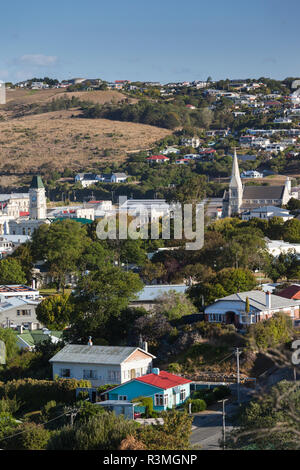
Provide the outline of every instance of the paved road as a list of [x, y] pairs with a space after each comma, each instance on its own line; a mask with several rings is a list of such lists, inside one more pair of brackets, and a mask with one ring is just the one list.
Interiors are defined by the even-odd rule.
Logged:
[[[191, 438], [191, 444], [197, 448], [204, 450], [221, 450], [220, 443], [222, 444], [222, 417], [221, 404], [218, 404], [215, 409], [194, 415], [193, 428]], [[233, 429], [233, 418], [236, 414], [238, 410], [237, 404], [227, 402], [225, 410], [226, 414], [226, 431], [228, 432]], [[250, 390], [244, 387], [241, 387], [241, 403], [249, 402], [253, 396], [253, 390]], [[235, 392], [236, 386], [234, 385], [232, 388], [233, 395]]]
[[[222, 411], [215, 411], [211, 413], [204, 415], [197, 415], [194, 417], [192, 434], [191, 437], [191, 444], [204, 450], [220, 450], [220, 446], [219, 441], [222, 441]], [[230, 419], [230, 413], [227, 411], [226, 428], [228, 432], [233, 429], [232, 425], [232, 421]]]

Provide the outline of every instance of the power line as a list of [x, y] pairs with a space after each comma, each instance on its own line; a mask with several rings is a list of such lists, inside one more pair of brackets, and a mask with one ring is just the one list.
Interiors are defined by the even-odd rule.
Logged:
[[[45, 426], [51, 422], [55, 421], [57, 419], [61, 418], [61, 417], [70, 415], [71, 417], [71, 425], [73, 426], [74, 421], [74, 417], [76, 417], [76, 416], [81, 409], [82, 408], [82, 404], [81, 407], [77, 409], [75, 408], [70, 409], [68, 410], [64, 413], [44, 423], [40, 423], [44, 426]], [[0, 439], [0, 442], [4, 440], [9, 439], [24, 433], [28, 431], [25, 430], [24, 431], [20, 431], [20, 432], [13, 435], [8, 436], [4, 438]], [[86, 400], [83, 401], [87, 401], [87, 398]], [[75, 411], [76, 409], [76, 413]]]

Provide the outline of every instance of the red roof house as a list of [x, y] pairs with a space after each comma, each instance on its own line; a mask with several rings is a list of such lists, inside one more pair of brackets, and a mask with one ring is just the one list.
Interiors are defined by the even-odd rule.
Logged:
[[300, 285], [291, 285], [276, 294], [279, 296], [284, 297], [288, 299], [300, 300]]
[[180, 376], [175, 375], [165, 371], [161, 371], [157, 368], [154, 368], [152, 373], [151, 373], [134, 378], [117, 386], [102, 394], [108, 396], [108, 400], [116, 400], [120, 403], [126, 401], [131, 403], [133, 399], [137, 403], [137, 399], [144, 397], [151, 397], [153, 400], [153, 409], [157, 411], [161, 411], [181, 405], [190, 397], [190, 385], [192, 381]]

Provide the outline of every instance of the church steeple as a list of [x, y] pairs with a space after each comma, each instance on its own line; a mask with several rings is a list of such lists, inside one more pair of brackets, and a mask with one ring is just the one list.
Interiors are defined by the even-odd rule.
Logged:
[[228, 217], [239, 213], [242, 205], [243, 193], [243, 187], [240, 176], [238, 161], [237, 157], [236, 148], [234, 152], [231, 178], [229, 186], [229, 198]]
[[232, 168], [232, 173], [229, 187], [232, 188], [242, 188], [242, 184], [240, 176], [238, 161], [237, 156], [236, 149], [234, 149], [233, 163]]

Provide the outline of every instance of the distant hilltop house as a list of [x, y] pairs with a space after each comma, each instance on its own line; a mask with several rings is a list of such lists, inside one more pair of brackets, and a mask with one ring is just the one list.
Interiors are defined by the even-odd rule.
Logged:
[[193, 159], [187, 158], [183, 158], [181, 159], [177, 159], [175, 162], [175, 164], [190, 164], [192, 160]]
[[250, 220], [254, 218], [258, 218], [264, 220], [268, 220], [273, 218], [274, 217], [281, 217], [284, 221], [292, 219], [293, 217], [288, 210], [281, 209], [280, 207], [272, 206], [263, 206], [265, 207], [260, 207], [248, 210], [249, 211], [244, 211], [242, 214], [242, 220]]
[[236, 151], [234, 153], [231, 179], [229, 185], [229, 189], [224, 192], [223, 199], [223, 204], [222, 217], [230, 217], [241, 214], [241, 212], [259, 207], [273, 205], [278, 206], [285, 205], [290, 200], [292, 196], [291, 182], [288, 177], [284, 185], [276, 186], [243, 186], [241, 181]]
[[[229, 324], [234, 324], [236, 327], [241, 328], [251, 324], [257, 323], [270, 318], [276, 313], [285, 313], [293, 320], [299, 319], [299, 304], [294, 300], [282, 297], [266, 292], [255, 290], [236, 293], [217, 300], [212, 304], [206, 307], [204, 311], [205, 319], [209, 322], [213, 322]], [[246, 313], [246, 305], [248, 297], [250, 308], [250, 312]]]
[[124, 173], [113, 173], [110, 175], [105, 175], [86, 173], [80, 173], [75, 176], [75, 183], [80, 182], [83, 188], [84, 187], [85, 188], [97, 183], [101, 182], [108, 183], [125, 183], [128, 177], [129, 176]]
[[75, 183], [80, 182], [83, 188], [85, 188], [97, 183], [101, 181], [103, 181], [103, 179], [102, 175], [99, 175], [87, 173], [80, 173], [75, 176]]
[[249, 170], [241, 173], [241, 178], [263, 178], [263, 174], [255, 170]]
[[180, 154], [180, 150], [178, 148], [174, 147], [168, 147], [162, 151], [163, 156], [164, 155], [175, 154]]
[[197, 137], [186, 137], [181, 139], [181, 145], [189, 147], [189, 146], [194, 148], [198, 148], [200, 145], [201, 140]]
[[153, 155], [146, 158], [146, 160], [150, 163], [164, 163], [169, 162], [170, 159], [164, 155]]
[[292, 119], [291, 119], [287, 117], [277, 117], [279, 118], [275, 118], [273, 122], [276, 123], [283, 124], [292, 123]]
[[93, 386], [98, 386], [106, 384], [121, 384], [129, 380], [143, 376], [150, 372], [152, 368], [152, 362], [155, 357], [147, 351], [147, 347], [145, 344], [146, 350], [138, 347], [112, 346], [93, 346], [90, 340], [88, 345], [75, 345], [69, 344], [51, 358], [49, 362], [52, 364], [53, 372], [53, 377], [67, 378], [86, 379], [90, 381]]

